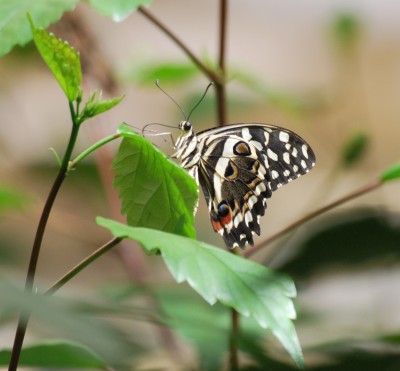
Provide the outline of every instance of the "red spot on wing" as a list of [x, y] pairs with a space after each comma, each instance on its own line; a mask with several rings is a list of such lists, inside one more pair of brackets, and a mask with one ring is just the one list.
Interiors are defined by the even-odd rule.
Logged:
[[223, 217], [220, 217], [220, 221], [222, 225], [226, 225], [230, 223], [232, 219], [232, 215], [230, 211], [229, 214]]

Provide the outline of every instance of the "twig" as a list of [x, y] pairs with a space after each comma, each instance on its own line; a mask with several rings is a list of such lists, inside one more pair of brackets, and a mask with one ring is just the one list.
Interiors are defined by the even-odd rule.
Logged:
[[217, 105], [218, 125], [222, 126], [227, 123], [227, 111], [226, 107], [227, 103], [226, 98], [226, 87], [225, 83], [226, 67], [225, 60], [226, 62], [226, 35], [227, 13], [228, 3], [227, 5], [227, 0], [220, 0], [220, 20], [219, 43], [219, 57], [218, 66], [222, 77], [222, 81], [215, 81], [216, 89], [217, 101]]
[[86, 267], [90, 264], [95, 260], [110, 250], [115, 246], [121, 242], [122, 238], [118, 238], [116, 237], [106, 243], [100, 247], [87, 257], [79, 263], [68, 272], [49, 288], [45, 293], [45, 295], [51, 295], [53, 294], [68, 282]]
[[192, 61], [210, 80], [216, 84], [223, 82], [220, 76], [210, 69], [184, 44], [182, 40], [177, 37], [172, 31], [143, 6], [138, 7], [138, 11], [159, 28], [179, 46], [183, 51]]
[[[39, 222], [31, 252], [31, 256], [27, 273], [25, 288], [25, 292], [32, 292], [35, 275], [43, 238], [50, 213], [59, 190], [66, 176], [67, 172], [68, 166], [77, 137], [79, 130], [79, 126], [76, 121], [77, 116], [71, 101], [70, 104], [70, 110], [72, 122], [72, 129], [68, 145], [60, 168], [56, 178], [50, 191], [42, 212]], [[9, 365], [9, 371], [14, 371], [18, 368], [19, 359], [26, 331], [29, 319], [29, 313], [21, 313], [18, 324], [14, 340], [11, 357]]]
[[230, 370], [233, 371], [239, 370], [238, 353], [237, 345], [238, 341], [239, 333], [239, 321], [240, 319], [239, 314], [236, 310], [232, 308], [231, 311], [231, 323], [230, 344], [229, 342], [230, 351], [229, 358]]
[[273, 241], [312, 219], [322, 214], [327, 211], [336, 207], [350, 200], [354, 199], [358, 197], [374, 190], [380, 187], [383, 183], [381, 179], [379, 179], [371, 183], [336, 200], [302, 217], [296, 221], [290, 224], [279, 231], [270, 236], [261, 242], [253, 248], [246, 251], [242, 256], [248, 257], [252, 255], [269, 244]]

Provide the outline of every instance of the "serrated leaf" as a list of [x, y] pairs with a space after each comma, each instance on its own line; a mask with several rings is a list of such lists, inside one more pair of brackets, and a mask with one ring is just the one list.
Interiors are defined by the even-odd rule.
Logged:
[[393, 165], [384, 171], [380, 178], [382, 182], [398, 179], [400, 178], [400, 162]]
[[294, 284], [287, 276], [275, 273], [263, 266], [207, 244], [183, 237], [145, 228], [133, 228], [114, 221], [101, 218], [97, 218], [97, 223], [110, 230], [114, 236], [122, 238], [130, 238], [139, 242], [149, 255], [160, 252], [170, 272], [178, 283], [185, 281], [209, 303], [214, 304], [218, 301], [236, 310], [244, 316], [254, 318], [261, 327], [270, 329], [281, 342], [295, 361], [300, 367], [303, 363], [302, 353], [292, 321], [296, 316], [292, 300], [296, 293]]
[[139, 6], [151, 4], [151, 0], [112, 0], [114, 1], [106, 0], [89, 0], [89, 2], [94, 9], [99, 13], [103, 15], [111, 17], [114, 21], [118, 22], [122, 21], [138, 9]]
[[[107, 364], [98, 355], [82, 344], [66, 340], [59, 340], [57, 339], [43, 342], [29, 346], [25, 346], [22, 350], [19, 363], [20, 366], [45, 367], [58, 367], [91, 368], [106, 368]], [[8, 365], [11, 355], [11, 350], [0, 350], [0, 365]]]
[[119, 132], [125, 137], [120, 146], [116, 157], [113, 162], [112, 167], [115, 171], [114, 186], [119, 189], [119, 193], [122, 203], [122, 214], [127, 214], [128, 225], [152, 228], [183, 235], [195, 238], [194, 219], [194, 214], [198, 199], [198, 188], [192, 177], [178, 165], [167, 159], [165, 155], [154, 147], [148, 140], [136, 134], [125, 125], [120, 125]]
[[341, 155], [341, 163], [344, 167], [348, 167], [352, 166], [362, 159], [366, 152], [368, 148], [369, 140], [369, 136], [365, 133], [357, 133], [349, 138], [343, 147]]
[[64, 12], [73, 10], [78, 0], [0, 0], [0, 56], [7, 54], [14, 46], [18, 45], [22, 46], [32, 40], [32, 34], [28, 23], [26, 20], [26, 14], [29, 13], [37, 26], [45, 28], [51, 24], [59, 20]]
[[95, 91], [90, 97], [83, 108], [79, 117], [79, 121], [82, 122], [95, 116], [110, 110], [114, 107], [121, 102], [125, 95], [118, 97], [110, 99], [101, 99], [101, 92]]
[[80, 94], [80, 86], [82, 79], [82, 77], [79, 53], [74, 50], [68, 43], [56, 38], [53, 34], [49, 34], [43, 29], [35, 27], [30, 18], [32, 32], [35, 43], [43, 59], [51, 71], [63, 90], [69, 101], [72, 102], [76, 100]]

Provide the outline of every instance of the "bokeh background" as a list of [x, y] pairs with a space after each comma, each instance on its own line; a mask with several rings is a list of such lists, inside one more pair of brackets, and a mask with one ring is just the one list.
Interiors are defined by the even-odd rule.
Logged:
[[[263, 234], [256, 242], [278, 231], [307, 213], [376, 180], [385, 169], [400, 159], [400, 114], [400, 3], [394, 0], [374, 1], [247, 1], [231, 0], [228, 12], [227, 55], [229, 82], [227, 86], [229, 122], [262, 122], [286, 127], [305, 137], [316, 153], [317, 164], [310, 174], [278, 190], [269, 202], [266, 215], [261, 221]], [[326, 369], [396, 370], [400, 368], [400, 302], [399, 298], [400, 206], [399, 183], [391, 182], [313, 220], [254, 255], [253, 259], [292, 275], [299, 290], [297, 330], [309, 365]], [[180, 111], [153, 83], [158, 77], [162, 86], [188, 113], [209, 83], [175, 44], [139, 12], [117, 23], [93, 11], [87, 3], [79, 3], [75, 11], [67, 14], [51, 30], [81, 51], [85, 91], [101, 88], [105, 96], [126, 95], [122, 103], [106, 114], [89, 122], [81, 132], [77, 152], [104, 136], [113, 133], [121, 121], [140, 128], [149, 123], [176, 125], [182, 118]], [[70, 128], [68, 105], [61, 91], [32, 44], [17, 49], [0, 59], [0, 186], [16, 192], [16, 201], [1, 210], [0, 237], [0, 271], [3, 278], [22, 286], [37, 221], [57, 168], [57, 162], [49, 147], [63, 154]], [[98, 215], [122, 220], [109, 166], [117, 145], [113, 143], [81, 165], [65, 182], [51, 216], [38, 266], [38, 287], [45, 288], [109, 238], [107, 232], [96, 226], [94, 218]], [[66, 286], [59, 295], [92, 301], [115, 300], [121, 289], [144, 282], [167, 286], [170, 291], [179, 293], [183, 285], [174, 284], [159, 258], [144, 256], [135, 244], [127, 243], [97, 261]], [[148, 8], [205, 62], [215, 66], [218, 42], [218, 4], [214, 1], [154, 0]], [[181, 334], [165, 334], [154, 326], [135, 320], [122, 325], [136, 330], [135, 340], [140, 346], [132, 363], [132, 369], [194, 369], [198, 367], [196, 347]], [[217, 125], [214, 93], [210, 92], [190, 118], [197, 131]], [[205, 204], [202, 198], [195, 222], [199, 239], [223, 247], [222, 241], [212, 231]], [[15, 327], [15, 316], [5, 316], [0, 327], [0, 347], [10, 347]], [[167, 153], [172, 154], [172, 144], [167, 136], [148, 138]], [[48, 336], [39, 324], [29, 329], [27, 342]], [[280, 347], [269, 339], [262, 342], [272, 355], [285, 360]], [[124, 303], [136, 303], [135, 299], [124, 293]], [[194, 314], [201, 305], [197, 302], [190, 309]], [[117, 318], [115, 326], [120, 326], [123, 319]], [[155, 130], [166, 131], [162, 126], [154, 126]], [[171, 130], [175, 139], [179, 132]]]

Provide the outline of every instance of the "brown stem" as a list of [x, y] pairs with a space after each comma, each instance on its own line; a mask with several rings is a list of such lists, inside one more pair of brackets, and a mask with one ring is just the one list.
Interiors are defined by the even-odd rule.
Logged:
[[367, 184], [367, 185], [340, 198], [306, 215], [277, 232], [267, 238], [253, 248], [247, 251], [243, 254], [245, 257], [249, 257], [273, 241], [303, 224], [316, 217], [324, 213], [329, 210], [334, 208], [350, 200], [354, 199], [358, 197], [374, 190], [380, 187], [384, 183], [379, 179], [374, 182]]
[[[35, 275], [43, 238], [50, 213], [59, 190], [67, 174], [68, 166], [77, 137], [79, 130], [79, 126], [76, 121], [76, 113], [71, 102], [70, 103], [70, 110], [72, 121], [72, 129], [68, 145], [60, 168], [56, 178], [50, 191], [42, 212], [39, 222], [31, 252], [30, 260], [27, 273], [25, 288], [25, 292], [32, 292]], [[13, 371], [17, 369], [24, 339], [29, 319], [29, 313], [23, 312], [20, 316], [17, 328], [15, 335], [9, 367], [9, 371]]]
[[236, 310], [232, 308], [231, 311], [231, 321], [230, 346], [230, 353], [229, 358], [230, 370], [233, 371], [239, 370], [238, 353], [237, 345], [239, 333], [239, 321], [240, 319], [239, 314]]
[[194, 54], [172, 31], [143, 6], [138, 7], [138, 11], [159, 28], [179, 46], [183, 51], [202, 72], [213, 82], [217, 84], [221, 82], [221, 77], [214, 72], [210, 69], [196, 56]]
[[226, 48], [226, 36], [227, 14], [227, 9], [228, 7], [227, 0], [220, 0], [220, 15], [219, 48], [219, 55], [218, 66], [222, 77], [222, 81], [216, 81], [217, 108], [218, 124], [220, 127], [227, 123], [226, 94], [225, 82], [226, 68], [225, 62]]
[[100, 247], [87, 257], [79, 263], [68, 272], [49, 288], [45, 293], [45, 295], [51, 295], [53, 294], [68, 282], [86, 267], [90, 264], [95, 260], [110, 250], [122, 241], [122, 238], [118, 238], [116, 237], [106, 243]]

